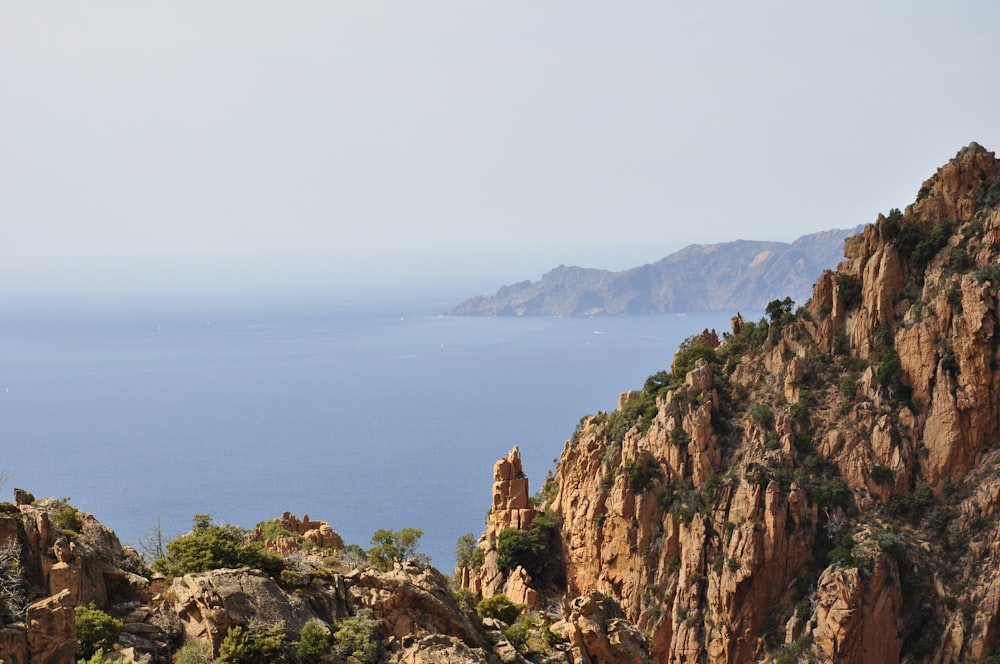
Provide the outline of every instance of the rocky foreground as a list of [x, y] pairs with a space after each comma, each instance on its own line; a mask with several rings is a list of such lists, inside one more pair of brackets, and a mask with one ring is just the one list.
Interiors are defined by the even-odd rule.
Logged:
[[[450, 579], [406, 553], [364, 552], [346, 547], [328, 524], [286, 515], [247, 533], [213, 525], [204, 517], [152, 567], [92, 517], [62, 502], [15, 491], [15, 502], [0, 504], [0, 659], [15, 664], [131, 659], [137, 662], [393, 662], [893, 662], [997, 662], [1000, 613], [1000, 160], [972, 143], [919, 187], [915, 203], [882, 217], [845, 243], [846, 260], [817, 279], [810, 301], [797, 310], [790, 299], [771, 301], [760, 322], [734, 317], [731, 331], [697, 333], [682, 344], [670, 368], [650, 376], [641, 390], [623, 393], [616, 411], [583, 417], [553, 470], [532, 497], [516, 447], [494, 467], [493, 500], [482, 537], [459, 540], [456, 575]], [[81, 615], [114, 627], [99, 634]]]

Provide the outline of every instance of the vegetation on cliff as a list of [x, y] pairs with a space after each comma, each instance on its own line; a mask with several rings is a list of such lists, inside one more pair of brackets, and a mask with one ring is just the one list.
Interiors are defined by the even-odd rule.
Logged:
[[[584, 418], [560, 458], [552, 480], [559, 490], [541, 506], [560, 521], [561, 561], [570, 597], [598, 590], [620, 603], [627, 618], [649, 632], [651, 657], [658, 661], [739, 661], [817, 659], [851, 662], [950, 661], [987, 656], [996, 647], [1000, 582], [977, 571], [1000, 563], [997, 487], [1000, 483], [1000, 436], [998, 300], [1000, 249], [1000, 161], [973, 143], [923, 185], [913, 206], [891, 211], [845, 244], [846, 262], [819, 277], [810, 302], [797, 310], [790, 299], [770, 301], [765, 319], [749, 323], [736, 316], [730, 332], [704, 331], [681, 344], [670, 370], [651, 375], [641, 390], [623, 394], [617, 410]], [[480, 544], [487, 552], [498, 544], [489, 531]], [[496, 572], [484, 568], [480, 580]]]
[[798, 309], [790, 298], [771, 300], [759, 322], [734, 317], [731, 330], [696, 333], [680, 346], [669, 368], [652, 374], [639, 390], [623, 394], [615, 411], [583, 417], [538, 495], [531, 499], [517, 447], [494, 466], [493, 499], [482, 538], [461, 538], [454, 586], [421, 558], [416, 529], [376, 530], [369, 550], [345, 544], [328, 524], [287, 515], [246, 530], [196, 515], [193, 531], [165, 544], [152, 569], [92, 516], [62, 500], [40, 499], [15, 489], [15, 503], [0, 503], [0, 658], [17, 664], [132, 659], [142, 663], [261, 662], [651, 662], [986, 662], [996, 658], [1000, 628], [1000, 548], [1000, 160], [973, 143], [922, 185], [912, 206], [890, 212], [845, 243], [845, 262], [819, 277], [810, 300]]

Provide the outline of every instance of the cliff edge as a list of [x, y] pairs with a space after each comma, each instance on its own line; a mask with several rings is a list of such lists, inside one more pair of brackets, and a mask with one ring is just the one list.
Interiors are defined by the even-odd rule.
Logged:
[[[974, 661], [995, 653], [1000, 622], [1000, 531], [1000, 372], [998, 304], [1000, 273], [1000, 160], [973, 142], [923, 183], [913, 204], [884, 216], [845, 243], [845, 261], [819, 278], [808, 303], [795, 310], [791, 299], [771, 301], [764, 319], [750, 323], [737, 316], [722, 338], [707, 330], [684, 341], [670, 369], [651, 376], [641, 390], [623, 394], [616, 411], [584, 417], [539, 495], [535, 518], [557, 524], [549, 550], [559, 572], [534, 581], [542, 602], [599, 592], [620, 606], [625, 618], [648, 634], [650, 662], [827, 661], [869, 663]], [[500, 574], [488, 584], [467, 583], [477, 591], [490, 591], [516, 575], [527, 555], [510, 556], [510, 536], [491, 527], [479, 544], [486, 554], [477, 578]], [[489, 564], [492, 551], [505, 561], [495, 569]]]

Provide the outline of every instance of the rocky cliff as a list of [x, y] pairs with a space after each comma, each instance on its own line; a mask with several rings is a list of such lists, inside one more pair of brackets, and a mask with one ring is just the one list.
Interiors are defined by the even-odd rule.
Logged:
[[[641, 390], [623, 394], [616, 411], [584, 417], [538, 497], [536, 521], [544, 516], [559, 525], [551, 550], [559, 561], [560, 577], [535, 581], [544, 602], [548, 583], [570, 598], [599, 592], [620, 606], [625, 618], [649, 634], [650, 662], [836, 661], [841, 662], [959, 662], [983, 658], [996, 651], [1000, 616], [1000, 521], [1000, 384], [997, 325], [1000, 272], [1000, 160], [973, 143], [921, 185], [914, 204], [887, 214], [846, 242], [844, 262], [818, 279], [809, 303], [795, 311], [791, 300], [769, 302], [766, 319], [747, 323], [737, 316], [721, 340], [712, 330], [692, 336], [680, 348], [669, 371], [652, 375]], [[492, 526], [478, 545], [487, 553], [478, 576], [501, 575], [479, 591], [501, 587], [504, 573], [518, 575], [518, 552], [497, 571], [490, 564], [489, 551], [504, 554], [510, 540]]]
[[842, 259], [843, 239], [859, 231], [859, 227], [851, 230], [832, 230], [803, 236], [792, 243], [751, 241], [738, 241], [708, 245], [692, 245], [654, 263], [621, 272], [575, 267], [560, 266], [547, 273], [537, 282], [526, 281], [500, 288], [495, 295], [474, 297], [452, 309], [452, 315], [562, 315], [566, 316], [665, 313], [719, 310], [762, 310], [768, 301], [788, 296], [804, 300], [819, 274]]
[[516, 447], [494, 466], [493, 496], [484, 533], [463, 552], [453, 582], [417, 559], [379, 565], [347, 547], [329, 524], [287, 514], [246, 533], [197, 519], [186, 548], [175, 547], [154, 570], [94, 518], [62, 502], [15, 491], [15, 503], [0, 503], [0, 657], [8, 664], [72, 663], [88, 635], [76, 632], [81, 606], [105, 611], [119, 623], [105, 644], [109, 658], [149, 663], [220, 661], [637, 663], [644, 662], [905, 662], [933, 664], [996, 660], [1000, 630], [1000, 313], [1000, 160], [973, 143], [926, 181], [905, 211], [894, 209], [845, 243], [845, 262], [817, 278], [810, 300], [798, 310], [790, 299], [770, 301], [758, 322], [735, 316], [730, 331], [703, 330], [683, 342], [670, 367], [650, 376], [641, 389], [622, 394], [616, 410], [584, 417], [534, 497]]

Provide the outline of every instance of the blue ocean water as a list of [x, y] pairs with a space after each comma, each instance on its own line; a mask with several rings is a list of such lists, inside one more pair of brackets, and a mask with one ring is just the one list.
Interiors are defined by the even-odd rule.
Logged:
[[446, 573], [453, 567], [455, 540], [465, 532], [480, 534], [490, 502], [493, 462], [518, 444], [533, 491], [537, 490], [582, 415], [614, 408], [619, 392], [640, 387], [647, 376], [666, 367], [681, 340], [708, 327], [728, 331], [731, 313], [592, 318], [466, 318], [438, 315], [444, 304], [276, 308], [207, 314], [203, 312], [20, 315], [7, 311], [0, 320], [0, 467], [11, 474], [5, 493], [17, 485], [40, 496], [71, 497], [73, 505], [95, 515], [131, 544], [159, 523], [168, 536], [186, 532], [195, 513], [210, 513], [215, 520], [249, 527], [287, 511], [328, 521], [349, 542], [367, 547], [375, 529], [414, 526], [424, 530], [421, 549]]

